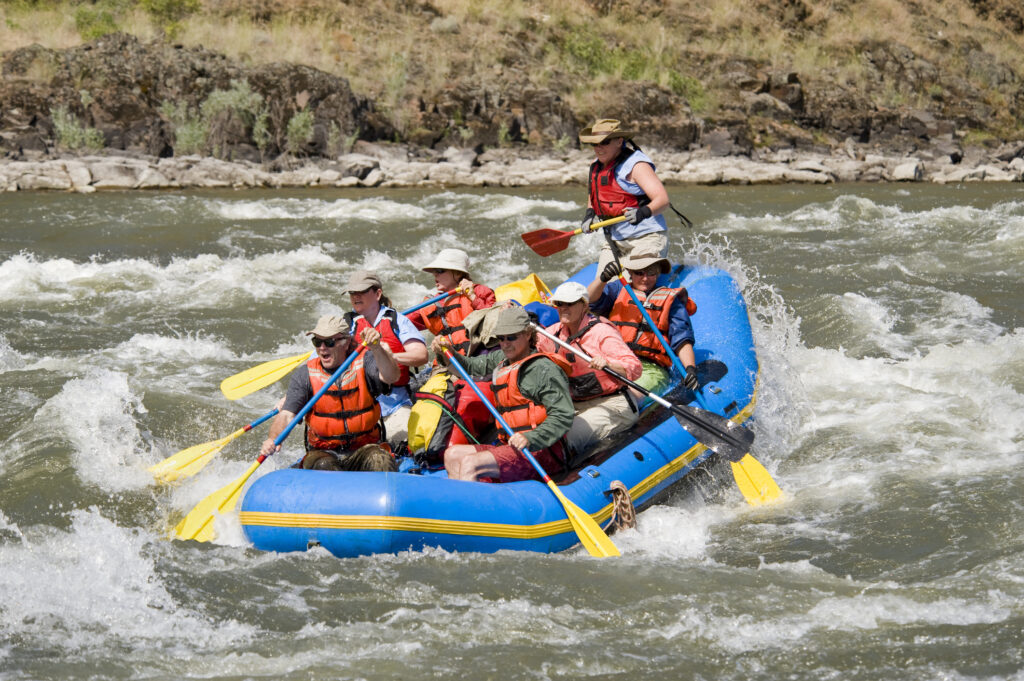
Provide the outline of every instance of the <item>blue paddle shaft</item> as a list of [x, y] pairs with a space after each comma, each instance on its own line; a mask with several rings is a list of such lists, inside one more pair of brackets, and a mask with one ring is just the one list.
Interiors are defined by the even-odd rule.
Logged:
[[[515, 433], [496, 409], [486, 397], [459, 362], [455, 359], [454, 354], [446, 347], [444, 353], [447, 358], [450, 365], [454, 367], [463, 379], [465, 380], [510, 437]], [[537, 472], [546, 481], [550, 478], [546, 472], [526, 448], [519, 449]]]

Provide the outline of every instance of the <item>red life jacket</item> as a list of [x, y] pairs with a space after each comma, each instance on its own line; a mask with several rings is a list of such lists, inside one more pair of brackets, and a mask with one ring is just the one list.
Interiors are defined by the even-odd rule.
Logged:
[[[399, 338], [399, 334], [396, 311], [389, 308], [375, 327], [381, 334], [383, 342], [387, 344], [393, 353], [400, 353], [405, 351], [404, 345]], [[398, 387], [408, 385], [410, 378], [410, 372], [409, 367], [399, 363], [400, 375], [399, 379], [391, 385]], [[370, 328], [370, 324], [365, 317], [360, 316], [355, 322], [354, 338], [358, 342], [363, 329]], [[344, 316], [350, 327], [355, 317], [354, 312], [349, 312]]]
[[617, 169], [635, 152], [630, 147], [625, 147], [609, 166], [602, 167], [599, 161], [595, 161], [590, 167], [589, 178], [589, 187], [590, 203], [599, 218], [603, 220], [622, 215], [626, 208], [649, 204], [650, 200], [646, 194], [636, 195], [630, 193], [621, 187], [616, 178]]
[[467, 355], [470, 347], [470, 339], [463, 321], [474, 309], [468, 296], [458, 293], [452, 295], [436, 304], [426, 307], [419, 311], [424, 324], [429, 331], [436, 336], [442, 335], [447, 337], [454, 352], [463, 355]]
[[[509, 365], [501, 364], [493, 371], [490, 387], [494, 398], [493, 402], [497, 410], [502, 416], [513, 432], [520, 432], [534, 429], [546, 419], [547, 411], [543, 405], [534, 402], [521, 393], [519, 386], [519, 374], [526, 364], [540, 357], [546, 357], [555, 363], [568, 376], [570, 369], [568, 361], [557, 354], [535, 352], [516, 362]], [[507, 441], [507, 433], [504, 433], [503, 441]]]
[[[306, 417], [307, 427], [307, 448], [316, 449], [352, 451], [365, 444], [379, 443], [381, 439], [380, 408], [367, 383], [363, 356], [359, 356], [342, 375], [338, 382], [326, 391]], [[317, 393], [334, 374], [323, 369], [319, 356], [306, 361], [313, 393]]]
[[[556, 345], [556, 353], [568, 361], [570, 368], [568, 378], [573, 401], [583, 401], [615, 393], [623, 388], [623, 384], [603, 370], [596, 370], [578, 356]], [[598, 324], [611, 324], [607, 320], [594, 317], [580, 328], [579, 332], [571, 337], [561, 321], [546, 330], [571, 345], [576, 345], [588, 355], [593, 356], [592, 352], [586, 350], [583, 346], [582, 341], [585, 335]]]
[[[672, 361], [655, 334], [647, 325], [640, 310], [633, 302], [628, 292], [623, 288], [616, 299], [609, 315], [609, 320], [617, 326], [623, 338], [627, 344], [639, 358], [650, 360], [661, 366], [668, 368], [672, 366]], [[648, 295], [635, 290], [633, 292], [644, 306], [658, 330], [667, 338], [670, 322], [670, 309], [677, 296], [685, 303], [687, 297], [686, 288], [675, 288], [661, 287], [654, 290]]]

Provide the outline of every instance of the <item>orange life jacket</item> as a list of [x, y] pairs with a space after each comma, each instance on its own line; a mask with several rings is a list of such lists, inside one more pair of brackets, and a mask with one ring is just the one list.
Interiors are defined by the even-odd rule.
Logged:
[[[508, 366], [503, 363], [493, 370], [490, 387], [494, 398], [493, 401], [496, 408], [513, 432], [520, 432], [534, 429], [546, 419], [547, 411], [543, 405], [534, 402], [521, 393], [519, 386], [519, 374], [526, 364], [540, 357], [545, 357], [556, 363], [562, 371], [568, 375], [570, 370], [569, 364], [566, 359], [556, 354], [536, 352]], [[507, 441], [507, 433], [503, 433], [502, 441]]]
[[[393, 353], [400, 353], [405, 351], [404, 345], [400, 339], [397, 321], [397, 312], [392, 309], [388, 309], [379, 322], [374, 328], [381, 333], [382, 341], [389, 346]], [[404, 386], [408, 384], [410, 379], [410, 372], [409, 367], [399, 363], [400, 377], [392, 386]], [[355, 321], [354, 339], [358, 341], [363, 330], [370, 327], [370, 322], [361, 316]], [[355, 318], [354, 312], [347, 312], [345, 317], [350, 326]]]
[[[307, 416], [307, 449], [339, 450], [352, 451], [365, 444], [380, 443], [382, 434], [380, 425], [381, 413], [379, 405], [370, 391], [365, 375], [364, 356], [358, 356], [337, 382], [319, 399]], [[334, 374], [323, 369], [319, 356], [306, 361], [313, 393], [317, 393]]]
[[[614, 302], [609, 318], [618, 328], [623, 338], [627, 344], [639, 358], [649, 360], [669, 369], [673, 362], [655, 334], [647, 325], [640, 310], [633, 302], [628, 291], [623, 288]], [[635, 290], [633, 292], [644, 306], [658, 330], [667, 338], [670, 322], [670, 308], [678, 295], [685, 305], [687, 298], [686, 288], [675, 288], [661, 287], [654, 290], [648, 295]]]
[[468, 296], [458, 293], [452, 295], [436, 304], [424, 308], [419, 311], [424, 324], [429, 331], [436, 336], [442, 335], [447, 337], [454, 353], [467, 355], [470, 345], [469, 335], [463, 323], [464, 320], [474, 309]]
[[[570, 367], [568, 378], [573, 401], [583, 401], [611, 394], [623, 389], [623, 384], [603, 370], [596, 370], [578, 356], [556, 345], [556, 351], [558, 355], [565, 358]], [[593, 353], [583, 348], [582, 339], [597, 324], [611, 324], [608, 320], [595, 317], [582, 326], [575, 336], [570, 337], [566, 329], [560, 321], [547, 330], [570, 345], [575, 345], [591, 357]]]
[[612, 162], [603, 168], [598, 160], [591, 164], [589, 175], [589, 184], [590, 204], [594, 209], [598, 217], [602, 220], [622, 215], [625, 208], [645, 205], [651, 201], [645, 193], [639, 196], [630, 193], [621, 187], [616, 178], [616, 171], [635, 151], [626, 146]]

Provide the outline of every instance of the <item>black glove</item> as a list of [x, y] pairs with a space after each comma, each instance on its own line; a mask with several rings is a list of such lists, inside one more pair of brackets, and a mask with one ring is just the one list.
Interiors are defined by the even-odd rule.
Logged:
[[652, 213], [651, 209], [646, 205], [643, 206], [626, 208], [623, 212], [623, 214], [632, 225], [636, 225], [643, 220], [651, 217]]
[[587, 232], [595, 220], [596, 214], [593, 208], [588, 208], [583, 219], [580, 224], [580, 228], [582, 229], [584, 233]]
[[687, 388], [694, 391], [698, 389], [699, 386], [696, 367], [692, 365], [685, 367], [685, 375], [683, 379], [683, 385]]
[[599, 278], [602, 283], [606, 283], [621, 274], [622, 270], [618, 263], [612, 261], [606, 265], [600, 274]]

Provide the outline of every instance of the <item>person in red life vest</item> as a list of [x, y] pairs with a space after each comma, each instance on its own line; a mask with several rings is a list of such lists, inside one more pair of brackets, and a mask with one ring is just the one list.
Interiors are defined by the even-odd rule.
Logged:
[[[317, 402], [305, 418], [306, 432], [306, 454], [302, 461], [302, 467], [324, 470], [343, 470], [348, 455], [363, 446], [382, 442], [381, 411], [377, 399], [380, 395], [388, 393], [400, 374], [399, 366], [389, 346], [381, 342], [381, 333], [374, 328], [365, 328], [356, 337], [368, 346], [368, 350], [354, 361], [335, 383]], [[272, 423], [269, 433], [260, 450], [261, 455], [269, 455], [281, 447], [274, 445], [275, 439], [343, 363], [351, 352], [357, 352], [359, 347], [349, 332], [349, 325], [341, 316], [325, 315], [319, 319], [314, 329], [309, 332], [317, 355], [292, 372], [289, 385], [281, 410]]]
[[[484, 355], [459, 359], [471, 376], [491, 375], [491, 401], [514, 432], [510, 437], [502, 433], [499, 444], [459, 445], [450, 447], [444, 451], [444, 462], [449, 478], [472, 481], [487, 478], [505, 482], [540, 478], [520, 450], [526, 447], [550, 475], [567, 467], [565, 438], [573, 422], [574, 412], [567, 376], [567, 362], [557, 355], [541, 353], [536, 350], [535, 333], [528, 328], [531, 319], [523, 308], [515, 306], [500, 309], [493, 332], [499, 343], [499, 349]], [[432, 349], [440, 355], [448, 344], [445, 336], [437, 336], [432, 343]]]
[[[686, 290], [658, 286], [657, 282], [660, 275], [668, 273], [671, 265], [666, 258], [653, 254], [634, 253], [621, 261], [628, 272], [631, 288], [646, 309], [652, 320], [682, 362], [686, 372], [682, 383], [692, 391], [698, 387], [694, 349], [694, 334], [687, 307]], [[647, 326], [643, 316], [617, 278], [621, 271], [618, 263], [612, 262], [599, 271], [599, 276], [588, 287], [592, 311], [607, 318], [617, 326], [625, 342], [642, 361], [643, 372], [637, 383], [651, 391], [659, 391], [667, 385], [672, 362], [656, 335]]]
[[438, 293], [452, 292], [451, 296], [435, 304], [419, 310], [411, 319], [418, 330], [427, 330], [436, 336], [443, 335], [448, 339], [450, 348], [457, 354], [469, 355], [470, 339], [463, 322], [472, 311], [489, 308], [496, 303], [494, 291], [486, 286], [474, 283], [469, 274], [469, 256], [461, 249], [444, 249], [422, 270], [433, 275]]
[[593, 147], [596, 159], [589, 169], [588, 186], [588, 206], [581, 227], [588, 230], [592, 223], [624, 215], [627, 220], [605, 228], [607, 237], [599, 255], [598, 272], [614, 259], [613, 248], [617, 249], [620, 257], [633, 252], [656, 253], [664, 257], [668, 252], [667, 224], [662, 212], [670, 203], [664, 186], [655, 173], [655, 164], [631, 139], [635, 132], [622, 127], [620, 121], [613, 119], [601, 119], [582, 130], [579, 136], [580, 141]]
[[365, 328], [372, 327], [381, 333], [382, 341], [390, 347], [402, 372], [391, 393], [381, 396], [380, 401], [389, 441], [396, 444], [406, 439], [408, 430], [408, 418], [411, 411], [411, 400], [407, 386], [410, 380], [410, 368], [424, 366], [428, 360], [428, 352], [425, 339], [406, 316], [396, 311], [383, 291], [381, 280], [376, 272], [364, 270], [352, 272], [347, 287], [352, 310], [344, 316], [357, 336]]
[[631, 380], [637, 380], [642, 374], [641, 362], [624, 341], [618, 329], [606, 319], [600, 318], [588, 311], [589, 295], [587, 288], [580, 283], [569, 281], [557, 286], [551, 297], [551, 304], [557, 308], [560, 321], [545, 330], [572, 346], [578, 347], [593, 360], [589, 364], [544, 336], [538, 337], [537, 348], [540, 352], [560, 354], [570, 363], [569, 384], [576, 415], [568, 435], [568, 442], [574, 455], [583, 454], [600, 441], [629, 428], [637, 422], [638, 410], [625, 385], [601, 369], [606, 367]]

